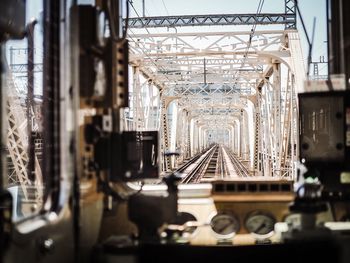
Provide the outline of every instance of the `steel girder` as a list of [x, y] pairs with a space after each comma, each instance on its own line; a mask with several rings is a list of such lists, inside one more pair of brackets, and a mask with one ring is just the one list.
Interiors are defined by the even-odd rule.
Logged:
[[183, 85], [179, 84], [174, 85], [172, 89], [165, 89], [163, 95], [166, 96], [193, 96], [197, 95], [202, 96], [216, 95], [225, 96], [229, 95], [234, 96], [235, 94], [244, 95], [254, 95], [256, 92], [255, 87], [256, 89], [256, 82], [249, 82], [249, 80], [238, 81], [232, 86], [232, 80], [230, 80], [231, 84], [229, 83], [212, 84], [208, 84], [204, 86], [200, 84], [187, 84]]
[[[23, 104], [23, 94], [19, 93], [22, 91], [16, 87], [12, 74], [7, 80], [8, 85], [7, 94], [8, 92], [6, 108], [8, 112], [7, 146], [10, 162], [8, 165], [9, 169], [8, 181], [9, 185], [19, 185], [23, 192], [24, 198], [27, 202], [30, 198], [34, 198], [28, 193], [30, 188], [34, 189], [35, 197], [38, 202], [42, 202], [43, 188], [43, 180], [40, 166], [36, 155], [34, 156], [28, 156], [28, 151], [27, 130], [27, 120], [25, 114], [26, 107]], [[35, 164], [35, 181], [30, 180], [27, 168], [29, 160], [29, 158], [34, 158]]]
[[[27, 73], [28, 69], [27, 70], [28, 64], [20, 63], [16, 63], [18, 64], [11, 64], [9, 65], [11, 70], [12, 74], [23, 73]], [[41, 63], [36, 63], [35, 62], [33, 71], [34, 73], [43, 72], [43, 64]]]
[[228, 51], [245, 54], [247, 46], [249, 45], [249, 51], [265, 51], [270, 49], [270, 47], [283, 42], [283, 30], [275, 30], [271, 31], [257, 31], [252, 36], [250, 31], [216, 32], [175, 33], [140, 34], [134, 33], [129, 35], [131, 47], [132, 50], [137, 52], [133, 52], [134, 54], [143, 53], [150, 57], [155, 56], [160, 56], [164, 58], [172, 56], [176, 53], [177, 57], [193, 55], [196, 56], [203, 54], [222, 54], [218, 52], [228, 52]]
[[[273, 52], [285, 49], [285, 32], [280, 30], [255, 32], [253, 37], [250, 31], [236, 32], [204, 32], [169, 34], [134, 34], [130, 36], [131, 51], [130, 58], [130, 63], [139, 67], [149, 77], [163, 87], [162, 94], [171, 96], [184, 95], [222, 93], [228, 92], [232, 93], [236, 90], [245, 90], [245, 96], [255, 92], [256, 82], [261, 80], [264, 76], [264, 68], [271, 64], [272, 60], [267, 54], [258, 55], [262, 52]], [[222, 86], [218, 88], [211, 88], [220, 85]], [[249, 40], [251, 43], [247, 51]]]
[[[280, 24], [284, 24], [288, 25], [292, 23], [296, 24], [296, 17], [295, 13], [288, 12], [290, 13], [273, 13], [251, 14], [231, 14], [209, 15], [194, 15], [172, 16], [146, 17], [139, 17], [129, 18], [128, 23], [129, 28], [173, 27], [192, 26], [207, 26], [230, 25], [253, 25], [258, 24], [263, 25]], [[127, 21], [124, 20], [124, 26]]]
[[294, 19], [291, 20], [286, 23], [285, 26], [286, 29], [296, 29], [296, 5], [295, 0], [285, 0], [285, 13], [290, 15], [294, 16]]
[[192, 115], [190, 116], [203, 116], [204, 119], [207, 116], [215, 116], [213, 117], [220, 116], [231, 116], [236, 115], [240, 113], [240, 110], [236, 108], [225, 108], [227, 107], [220, 108], [216, 107], [210, 108], [203, 108], [197, 107], [199, 108], [193, 109], [191, 111]]
[[[253, 102], [255, 110], [251, 121], [256, 121], [251, 129], [258, 129], [262, 125], [261, 132], [268, 124], [267, 118], [273, 118], [273, 124], [277, 125], [278, 118], [274, 115], [264, 115], [260, 118], [256, 118], [260, 113], [258, 92], [263, 87], [270, 84], [273, 89], [281, 89], [281, 84], [271, 85], [270, 78], [275, 76], [274, 64], [285, 63], [295, 75], [296, 84], [300, 84], [303, 76], [302, 63], [298, 66], [301, 56], [296, 52], [300, 46], [297, 30], [280, 31], [265, 31], [255, 32], [253, 36], [250, 31], [240, 32], [224, 32], [160, 33], [140, 34], [132, 32], [130, 36], [131, 51], [130, 58], [131, 64], [140, 67], [140, 71], [150, 80], [161, 87], [161, 97], [174, 97], [180, 110], [185, 109], [192, 120], [196, 120], [194, 124], [197, 128], [191, 128], [192, 132], [200, 128], [217, 130], [230, 128], [240, 118], [241, 110], [247, 111], [248, 99]], [[262, 153], [261, 141], [266, 139], [260, 136], [260, 132], [256, 132], [256, 153]], [[181, 145], [186, 141], [190, 130], [189, 125], [182, 125], [188, 131], [182, 134]], [[284, 106], [279, 111], [277, 115], [284, 114], [288, 106]], [[249, 129], [246, 122], [244, 128], [240, 127], [242, 133], [247, 133], [241, 129]], [[244, 146], [251, 152], [253, 147]], [[250, 157], [252, 167], [255, 160]], [[289, 151], [283, 149], [285, 155]], [[279, 102], [282, 107], [283, 100]]]
[[247, 106], [247, 98], [240, 97], [238, 93], [234, 94], [228, 95], [218, 94], [206, 96], [195, 95], [193, 96], [183, 96], [178, 98], [178, 105], [191, 111], [195, 109], [216, 108], [221, 108], [230, 109], [232, 108], [241, 109]]

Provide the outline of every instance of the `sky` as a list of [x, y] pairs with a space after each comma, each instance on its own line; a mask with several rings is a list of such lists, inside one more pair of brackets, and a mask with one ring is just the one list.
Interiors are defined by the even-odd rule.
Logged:
[[[218, 0], [214, 1], [210, 0], [144, 0], [146, 16], [188, 15], [205, 14], [228, 14], [251, 13], [256, 13], [260, 0]], [[300, 0], [298, 1], [302, 17], [303, 17], [309, 37], [311, 38], [314, 17], [316, 17], [316, 23], [312, 57], [315, 62], [320, 60], [320, 56], [324, 56], [327, 61], [327, 46], [326, 42], [327, 38], [326, 25], [326, 0]], [[262, 9], [262, 13], [284, 13], [284, 0], [265, 0]], [[303, 28], [298, 16], [297, 25], [302, 42], [304, 59], [308, 57], [308, 46]], [[133, 4], [139, 15], [142, 16], [143, 12], [142, 4], [143, 0], [132, 0]], [[320, 75], [327, 74], [327, 68], [325, 64], [319, 64]], [[278, 29], [274, 26], [258, 26], [256, 30], [263, 29]], [[130, 8], [130, 17], [137, 16], [132, 8]], [[192, 27], [188, 30], [193, 31]], [[186, 29], [177, 29], [186, 31]]]

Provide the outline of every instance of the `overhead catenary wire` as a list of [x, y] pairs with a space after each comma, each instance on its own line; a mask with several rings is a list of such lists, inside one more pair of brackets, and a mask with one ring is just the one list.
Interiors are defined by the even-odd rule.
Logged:
[[312, 53], [314, 37], [315, 30], [316, 24], [316, 17], [314, 17], [313, 24], [312, 32], [312, 36], [311, 41], [308, 34], [303, 18], [301, 12], [299, 8], [298, 1], [296, 0], [295, 1], [296, 10], [299, 16], [308, 44], [309, 49], [307, 61], [308, 65], [307, 66], [307, 76], [309, 76], [310, 72], [310, 68], [312, 60]]
[[[252, 27], [247, 46], [245, 50], [243, 59], [239, 69], [237, 71], [235, 75], [235, 83], [237, 82], [239, 75], [239, 70], [243, 68], [246, 63], [247, 57], [248, 57], [249, 49], [250, 49], [257, 25], [257, 20]], [[264, 4], [264, 0], [260, 0], [259, 3], [258, 8], [257, 6], [256, 16], [260, 14], [262, 10]]]
[[[257, 27], [257, 23], [256, 21], [252, 28], [250, 33], [249, 38], [248, 44], [245, 52], [244, 59], [242, 63], [241, 68], [243, 67], [246, 61], [247, 56], [250, 48], [251, 46], [252, 40], [255, 33], [256, 27]], [[256, 13], [256, 16], [261, 13], [263, 5], [264, 5], [264, 0], [260, 0]]]
[[[136, 44], [142, 44], [141, 51], [145, 56], [148, 56], [149, 55], [147, 51], [146, 51], [147, 49], [144, 43], [140, 42], [136, 40], [129, 34], [128, 37], [130, 40]], [[165, 71], [165, 69], [160, 67], [154, 60], [154, 59], [149, 56], [150, 60], [158, 70], [162, 70]], [[134, 10], [136, 15], [140, 18], [141, 18], [135, 7], [131, 1], [129, 0], [127, 0], [131, 6], [133, 10]], [[135, 33], [130, 29], [129, 28], [129, 32], [135, 35]], [[149, 35], [150, 34], [151, 34], [147, 28], [145, 28]], [[170, 80], [165, 74], [166, 80], [167, 78], [170, 83]]]
[[[140, 44], [144, 47], [142, 49], [141, 47], [141, 51], [144, 55], [148, 56], [148, 53], [146, 51], [146, 46], [141, 42], [135, 41], [129, 33], [129, 39], [133, 41], [136, 44]], [[139, 18], [141, 18], [139, 14], [133, 4], [130, 0], [126, 0], [129, 2], [135, 13]], [[156, 63], [151, 57], [149, 57], [151, 62], [153, 63], [158, 70], [160, 69], [164, 71], [166, 70], [161, 68]], [[150, 34], [151, 34], [147, 28], [145, 28], [149, 35]], [[165, 74], [166, 80], [167, 78], [170, 83], [170, 80]], [[135, 32], [131, 32], [133, 31], [129, 29], [129, 30], [133, 35], [134, 33]], [[125, 22], [128, 23], [128, 21]]]
[[[144, 43], [140, 42], [136, 40], [129, 34], [128, 37], [131, 41], [138, 45], [141, 44], [142, 46], [143, 47], [138, 46], [142, 49], [140, 49], [142, 53], [146, 56], [148, 56], [149, 57], [152, 64], [154, 64], [154, 65], [158, 70], [162, 70], [165, 71], [165, 69], [160, 67], [155, 61], [154, 59], [149, 56], [148, 55], [150, 54], [146, 51], [147, 49]], [[130, 28], [129, 31], [130, 32], [133, 34], [135, 34]], [[170, 82], [170, 80], [165, 74], [166, 79]]]
[[[157, 3], [156, 5], [155, 0], [151, 0], [152, 2], [152, 10], [158, 12], [156, 13], [161, 13], [160, 8], [159, 10]], [[146, 13], [147, 15], [147, 9], [145, 6]], [[149, 14], [148, 15], [149, 17]]]
[[162, 0], [162, 5], [163, 3], [164, 9], [165, 9], [168, 16], [169, 16], [169, 12], [164, 2], [164, 0]]
[[[142, 23], [143, 23], [141, 17], [133, 4], [133, 2], [129, 0], [127, 0], [131, 6], [135, 13], [138, 17], [139, 18], [140, 18]], [[145, 31], [146, 30], [148, 34], [151, 34], [149, 30], [145, 27]], [[128, 22], [127, 20], [126, 23]]]
[[[145, 5], [144, 9], [144, 13], [145, 11], [146, 16], [151, 16], [149, 11], [146, 7]], [[154, 28], [154, 29], [158, 34], [159, 32], [158, 28]], [[152, 1], [154, 6], [151, 7], [156, 7], [156, 6], [153, 1], [153, 0]], [[156, 9], [160, 12], [158, 8]], [[128, 1], [130, 0], [126, 0]]]
[[[141, 50], [142, 53], [146, 56], [148, 56], [149, 55], [147, 51], [147, 49], [144, 43], [137, 41], [129, 34], [128, 37], [131, 41], [138, 45], [140, 44], [142, 45]], [[158, 70], [162, 70], [165, 72], [166, 70], [158, 65], [155, 61], [154, 59], [153, 59], [149, 56], [151, 62]], [[139, 18], [141, 18], [134, 5], [133, 6], [133, 2], [129, 0], [127, 0], [131, 6], [135, 13], [138, 17]], [[135, 33], [130, 29], [129, 28], [129, 32], [135, 35]], [[149, 30], [146, 28], [145, 28], [149, 35], [150, 34], [151, 34]], [[165, 78], [170, 82], [170, 80], [165, 74]]]

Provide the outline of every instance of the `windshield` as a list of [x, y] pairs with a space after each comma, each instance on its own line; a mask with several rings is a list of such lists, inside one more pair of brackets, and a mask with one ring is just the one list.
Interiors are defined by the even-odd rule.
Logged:
[[5, 187], [9, 190], [13, 197], [13, 219], [16, 221], [34, 214], [38, 212], [42, 208], [46, 182], [46, 178], [43, 174], [43, 115], [43, 37], [42, 12], [43, 6], [41, 1], [26, 1], [26, 11], [27, 33], [25, 38], [21, 40], [10, 40], [5, 43], [5, 55], [3, 62], [5, 73], [3, 92], [4, 115], [6, 120], [4, 133], [6, 147], [5, 148], [7, 171], [4, 177]]
[[[299, 16], [296, 11], [295, 1], [279, 1], [273, 4], [266, 1], [251, 1], [242, 5], [235, 1], [218, 6], [209, 1], [204, 1], [199, 8], [185, 1], [182, 5], [169, 4], [169, 10], [150, 9], [131, 2], [128, 35], [130, 50], [129, 63], [133, 66], [130, 72], [129, 107], [122, 112], [122, 129], [143, 131], [158, 130], [160, 134], [160, 146], [161, 174], [164, 175], [175, 170], [187, 177], [182, 183], [192, 183], [209, 182], [215, 180], [294, 180], [297, 163], [299, 159], [297, 94], [304, 91], [304, 82], [307, 78], [322, 80], [327, 78], [327, 57], [325, 3], [321, 1], [316, 8], [310, 3], [299, 2], [309, 40], [314, 17], [318, 17], [314, 30], [314, 42], [319, 43], [310, 54], [309, 44]], [[151, 18], [147, 21], [142, 18], [141, 11]], [[185, 15], [177, 16], [178, 12]]]

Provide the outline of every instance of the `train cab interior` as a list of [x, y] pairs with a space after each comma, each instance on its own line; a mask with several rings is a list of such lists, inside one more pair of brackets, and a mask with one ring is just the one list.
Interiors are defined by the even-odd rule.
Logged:
[[[136, 263], [181, 262], [319, 262], [348, 263], [350, 259], [350, 19], [350, 2], [343, 0], [317, 0], [314, 12], [320, 16], [310, 20], [313, 9], [306, 0], [256, 0], [245, 3], [238, 1], [202, 1], [180, 1], [183, 8], [168, 0], [2, 0], [0, 6], [0, 262], [68, 262]], [[315, 61], [316, 48], [324, 49], [325, 54]], [[318, 30], [322, 31], [322, 43], [318, 43]]]

